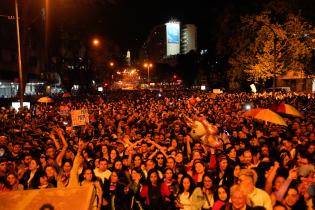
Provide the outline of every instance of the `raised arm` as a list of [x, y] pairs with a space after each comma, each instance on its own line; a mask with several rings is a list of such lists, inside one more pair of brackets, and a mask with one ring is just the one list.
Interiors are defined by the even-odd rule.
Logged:
[[272, 192], [272, 187], [273, 181], [276, 175], [277, 171], [279, 167], [279, 163], [277, 162], [275, 162], [274, 165], [266, 175], [265, 191], [269, 194]]
[[49, 136], [53, 141], [55, 145], [57, 150], [61, 149], [60, 148], [60, 144], [56, 139], [54, 134], [52, 130], [49, 135]]
[[79, 181], [78, 172], [80, 161], [80, 159], [81, 153], [84, 147], [84, 143], [80, 140], [78, 143], [78, 150], [74, 160], [72, 168], [70, 172], [70, 174], [69, 183], [67, 187], [75, 187], [79, 186]]
[[159, 150], [160, 150], [160, 151], [167, 159], [168, 156], [165, 152], [166, 148], [165, 148], [161, 146], [155, 142], [149, 139], [146, 140], [146, 141], [151, 144]]
[[276, 197], [276, 199], [281, 201], [283, 199], [286, 192], [293, 179], [297, 179], [298, 175], [298, 172], [296, 167], [294, 168], [293, 168], [289, 171], [289, 175], [287, 179], [285, 181], [281, 186], [279, 190], [275, 193]]
[[190, 136], [188, 135], [186, 135], [185, 138], [186, 142], [187, 156], [189, 159], [190, 159], [192, 152], [190, 143], [192, 140]]
[[68, 147], [68, 144], [63, 134], [63, 130], [60, 128], [56, 128], [55, 130], [57, 133], [59, 137], [62, 141], [63, 145], [62, 149], [59, 153], [56, 159], [57, 164], [60, 166], [61, 166], [62, 162], [62, 160], [65, 154]]

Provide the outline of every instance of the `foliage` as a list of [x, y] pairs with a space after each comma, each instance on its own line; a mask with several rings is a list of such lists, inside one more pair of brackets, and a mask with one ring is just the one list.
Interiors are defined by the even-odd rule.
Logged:
[[233, 46], [234, 52], [229, 58], [229, 62], [231, 66], [231, 74], [239, 77], [233, 79], [238, 80], [241, 74], [232, 74], [234, 72], [244, 72], [247, 76], [247, 80], [257, 83], [264, 83], [269, 79], [283, 74], [288, 70], [305, 71], [310, 63], [312, 56], [312, 42], [310, 41], [309, 34], [313, 33], [314, 29], [298, 15], [289, 14], [283, 23], [278, 23], [271, 20], [271, 15], [268, 13], [262, 13], [262, 14], [250, 16], [241, 16], [241, 22], [242, 24], [238, 31], [237, 35], [230, 40], [230, 45]]

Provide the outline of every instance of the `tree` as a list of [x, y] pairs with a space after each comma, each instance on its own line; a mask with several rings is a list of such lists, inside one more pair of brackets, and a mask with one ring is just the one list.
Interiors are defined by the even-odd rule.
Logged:
[[232, 40], [237, 42], [234, 44], [235, 50], [229, 59], [229, 62], [231, 66], [231, 72], [245, 73], [248, 81], [251, 81], [257, 84], [263, 84], [269, 79], [283, 74], [288, 70], [301, 71], [305, 71], [310, 63], [312, 58], [312, 52], [311, 43], [309, 36], [314, 29], [299, 15], [289, 14], [282, 24], [272, 21], [270, 13], [262, 13], [258, 15], [248, 16], [242, 16], [241, 21], [242, 25], [237, 36]]

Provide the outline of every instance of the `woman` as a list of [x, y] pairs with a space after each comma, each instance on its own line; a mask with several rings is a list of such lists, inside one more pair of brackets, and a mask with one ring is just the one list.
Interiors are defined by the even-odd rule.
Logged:
[[[117, 171], [113, 171], [110, 176], [109, 180], [105, 180], [105, 182], [103, 190], [103, 205], [107, 209], [116, 210], [114, 209], [121, 210], [126, 210], [130, 209], [131, 197], [130, 192], [126, 189], [126, 185], [122, 184], [119, 180], [119, 177]], [[104, 205], [104, 204], [108, 204], [106, 205]]]
[[119, 177], [120, 182], [127, 183], [128, 183], [128, 181], [130, 177], [129, 178], [129, 173], [128, 169], [126, 169], [123, 165], [121, 160], [119, 159], [117, 160], [116, 160], [114, 164], [113, 171], [116, 171]]
[[178, 186], [175, 178], [174, 177], [174, 173], [172, 169], [168, 168], [165, 170], [164, 177], [165, 177], [164, 180], [165, 185], [167, 186], [171, 194], [169, 197], [169, 201], [170, 200], [165, 207], [165, 209], [169, 209], [171, 210], [175, 209], [175, 207], [174, 203], [176, 195], [175, 194], [178, 190]]
[[220, 185], [216, 191], [215, 196], [215, 202], [213, 206], [212, 210], [220, 210], [222, 206], [223, 206], [229, 202], [229, 192], [227, 187], [221, 185], [221, 187]]
[[156, 165], [157, 170], [162, 171], [164, 171], [166, 162], [166, 159], [163, 153], [159, 151], [158, 153], [157, 151], [156, 157], [157, 167]]
[[137, 169], [141, 169], [142, 165], [142, 156], [139, 154], [137, 154], [133, 156], [133, 168]]
[[100, 154], [101, 158], [105, 158], [105, 159], [109, 160], [109, 156], [108, 147], [106, 145], [102, 145], [101, 148], [101, 156]]
[[200, 160], [196, 160], [194, 163], [193, 168], [193, 170], [189, 171], [188, 172], [189, 175], [193, 178], [194, 182], [196, 185], [196, 186], [200, 187], [204, 184], [202, 183], [203, 177], [204, 175], [206, 171], [205, 172], [205, 167], [204, 163]]
[[286, 193], [284, 198], [283, 203], [287, 208], [289, 210], [298, 210], [307, 209], [306, 203], [305, 203], [304, 199], [300, 197], [299, 193], [297, 188], [293, 187], [289, 187]]
[[28, 169], [23, 175], [22, 180], [21, 178], [21, 182], [24, 186], [24, 189], [28, 190], [29, 189], [38, 189], [39, 183], [39, 175], [41, 170], [40, 169], [40, 161], [37, 159], [33, 158], [30, 163]]
[[45, 170], [44, 170], [47, 176], [48, 180], [49, 183], [53, 185], [51, 186], [57, 187], [57, 177], [58, 179], [57, 174], [58, 176], [56, 168], [52, 165], [46, 165]]
[[40, 178], [39, 184], [38, 188], [41, 189], [51, 188], [55, 188], [57, 186], [55, 186], [51, 183], [49, 181], [47, 174], [43, 171], [42, 171], [39, 176]]
[[190, 176], [186, 174], [182, 176], [181, 182], [179, 186], [179, 193], [176, 201], [175, 202], [176, 207], [181, 209], [182, 210], [200, 210], [204, 202], [202, 190], [199, 187], [195, 188], [194, 182], [191, 176]]
[[221, 155], [218, 159], [218, 163], [216, 173], [214, 179], [216, 186], [223, 185], [229, 187], [231, 187], [233, 184], [233, 177], [229, 170], [228, 161], [226, 156], [225, 155]]
[[234, 168], [238, 163], [239, 165], [239, 159], [238, 159], [236, 150], [234, 146], [229, 147], [226, 151], [227, 156], [228, 154], [228, 165], [232, 168]]
[[164, 202], [170, 202], [169, 197], [171, 194], [168, 188], [165, 183], [161, 183], [161, 181], [159, 177], [158, 171], [154, 169], [151, 169], [148, 173], [147, 184], [144, 186], [140, 192], [140, 196], [145, 199], [145, 203], [148, 209], [153, 210], [160, 210], [164, 209], [163, 206]]
[[110, 151], [109, 162], [108, 167], [111, 168], [112, 168], [115, 162], [119, 156], [119, 154], [117, 150], [115, 149], [111, 149]]
[[45, 168], [45, 167], [47, 164], [46, 155], [45, 154], [41, 154], [40, 156], [40, 160], [41, 168]]
[[66, 187], [68, 185], [70, 176], [70, 172], [73, 164], [71, 160], [67, 159], [63, 162], [62, 167], [62, 169], [58, 178], [58, 184], [57, 182], [58, 187]]
[[130, 209], [143, 209], [143, 206], [140, 200], [140, 196], [139, 195], [143, 185], [142, 185], [144, 177], [143, 171], [140, 169], [133, 168], [131, 172], [131, 180], [129, 184], [129, 188], [127, 189], [131, 195], [131, 200]]
[[6, 179], [6, 183], [5, 184], [1, 190], [3, 192], [15, 191], [19, 190], [23, 190], [24, 188], [22, 184], [19, 184], [18, 175], [13, 172], [9, 172], [7, 175]]
[[202, 210], [209, 210], [213, 207], [214, 201], [214, 191], [213, 180], [210, 174], [204, 174], [202, 184], [202, 190], [204, 198], [204, 203], [202, 207]]
[[175, 167], [176, 173], [183, 172], [185, 171], [185, 166], [183, 160], [184, 160], [183, 155], [183, 153], [182, 152], [178, 152], [175, 157], [176, 166]]
[[102, 191], [101, 186], [95, 175], [93, 170], [89, 168], [85, 168], [82, 173], [83, 177], [83, 178], [80, 182], [80, 186], [87, 186], [92, 185], [96, 190], [96, 194], [97, 196], [93, 204], [94, 208], [98, 210], [101, 209], [102, 199]]

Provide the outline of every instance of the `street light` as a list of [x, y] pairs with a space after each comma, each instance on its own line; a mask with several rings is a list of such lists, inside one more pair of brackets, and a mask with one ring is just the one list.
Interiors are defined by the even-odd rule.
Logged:
[[112, 68], [114, 66], [114, 62], [110, 62], [109, 64]]
[[18, 2], [19, 1], [15, 0], [15, 12], [16, 28], [17, 38], [18, 56], [18, 60], [19, 74], [19, 78], [20, 100], [20, 106], [22, 109], [23, 105], [23, 97], [24, 93], [23, 88], [23, 79], [22, 68], [21, 51], [20, 39], [19, 22], [18, 4]]
[[150, 80], [150, 78], [149, 80], [150, 68], [154, 67], [153, 66], [153, 64], [151, 63], [146, 63], [145, 62], [144, 67], [147, 68], [148, 74], [148, 84]]
[[94, 38], [92, 42], [94, 46], [99, 46], [100, 43], [99, 39], [95, 38]]

